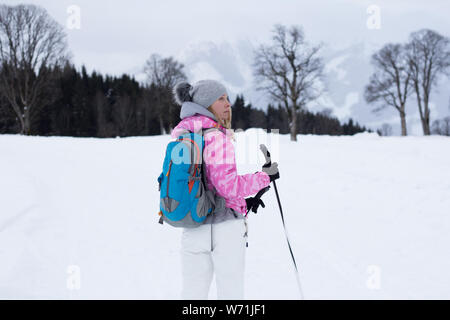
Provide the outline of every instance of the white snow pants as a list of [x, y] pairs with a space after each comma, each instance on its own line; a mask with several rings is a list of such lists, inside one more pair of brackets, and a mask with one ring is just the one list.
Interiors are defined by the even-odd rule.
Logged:
[[187, 228], [183, 229], [181, 244], [182, 286], [181, 298], [186, 300], [189, 299], [202, 299], [207, 300], [210, 286], [212, 281], [213, 274], [215, 272], [217, 292], [217, 299], [244, 299], [244, 287], [245, 253], [247, 237], [247, 219], [231, 219], [214, 224], [204, 224], [195, 228]]

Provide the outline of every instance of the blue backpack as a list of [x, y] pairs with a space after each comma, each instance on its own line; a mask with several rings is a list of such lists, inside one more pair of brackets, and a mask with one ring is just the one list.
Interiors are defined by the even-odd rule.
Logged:
[[204, 223], [207, 215], [212, 214], [216, 208], [218, 203], [215, 191], [208, 190], [206, 185], [205, 168], [203, 161], [204, 139], [204, 132], [208, 130], [220, 130], [214, 127], [212, 128], [203, 128], [200, 133], [194, 133], [187, 130], [174, 141], [169, 142], [166, 149], [162, 172], [158, 178], [160, 197], [159, 223], [163, 224], [163, 220], [174, 227], [194, 228]]

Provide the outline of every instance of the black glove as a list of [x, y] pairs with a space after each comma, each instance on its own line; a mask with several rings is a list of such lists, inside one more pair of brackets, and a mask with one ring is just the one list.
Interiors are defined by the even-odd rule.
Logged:
[[245, 200], [247, 204], [247, 214], [250, 210], [252, 211], [257, 214], [257, 210], [260, 204], [264, 209], [265, 205], [264, 203], [260, 198], [250, 197], [248, 198], [245, 199]]
[[272, 163], [271, 162], [264, 164], [262, 167], [262, 171], [268, 174], [270, 178], [270, 182], [280, 178], [279, 172], [278, 169], [278, 163], [276, 162]]
[[251, 210], [255, 213], [257, 213], [257, 210], [260, 204], [264, 209], [265, 205], [264, 202], [260, 199], [264, 193], [266, 193], [270, 188], [270, 186], [268, 186], [258, 191], [258, 193], [254, 196], [256, 197], [250, 197], [245, 199], [247, 204], [247, 215], [250, 210]]

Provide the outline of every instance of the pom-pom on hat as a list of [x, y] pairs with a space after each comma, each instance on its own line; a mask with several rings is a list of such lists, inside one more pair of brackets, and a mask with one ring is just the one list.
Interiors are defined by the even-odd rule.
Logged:
[[176, 103], [180, 105], [187, 101], [193, 102], [206, 108], [210, 106], [219, 98], [226, 93], [228, 95], [227, 91], [224, 85], [219, 82], [215, 80], [201, 80], [192, 85], [187, 82], [181, 82], [175, 85], [173, 89], [173, 93]]

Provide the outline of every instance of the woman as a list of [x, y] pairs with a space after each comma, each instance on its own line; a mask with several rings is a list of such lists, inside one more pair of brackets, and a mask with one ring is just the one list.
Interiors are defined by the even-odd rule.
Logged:
[[247, 230], [247, 204], [251, 204], [253, 198], [244, 199], [256, 193], [278, 177], [276, 167], [263, 168], [263, 172], [241, 175], [237, 175], [233, 143], [234, 135], [231, 129], [231, 122], [232, 112], [226, 88], [219, 82], [214, 80], [202, 80], [192, 85], [186, 82], [182, 82], [176, 85], [173, 90], [175, 102], [181, 105], [180, 117], [182, 121], [172, 131], [172, 137], [176, 138], [187, 130], [195, 133], [203, 128], [210, 128], [215, 127], [220, 130], [212, 130], [205, 133], [205, 147], [203, 155], [208, 190], [215, 189], [217, 197], [224, 199], [225, 206], [221, 207], [216, 207], [215, 211], [207, 216], [203, 225], [195, 228], [184, 228], [182, 235], [181, 252], [182, 274], [182, 299], [207, 299], [212, 277], [215, 272], [218, 299], [244, 299], [244, 273]]

